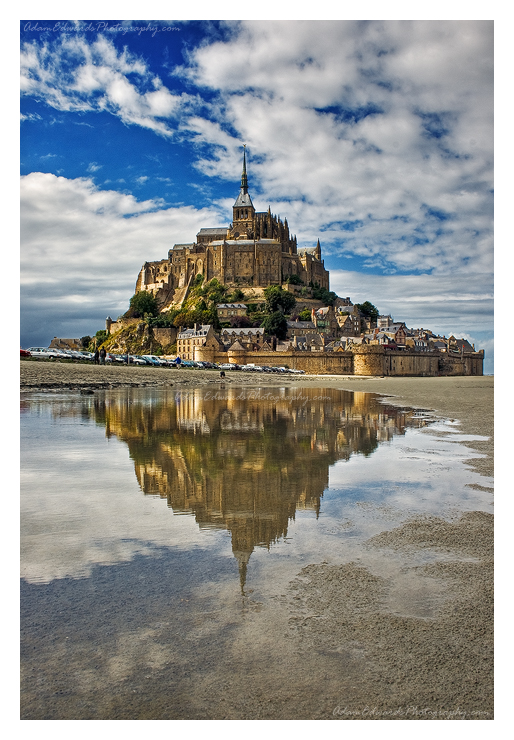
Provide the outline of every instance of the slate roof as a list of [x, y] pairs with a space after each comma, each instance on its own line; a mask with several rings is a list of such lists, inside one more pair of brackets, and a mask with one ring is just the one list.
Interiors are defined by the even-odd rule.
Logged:
[[248, 327], [244, 328], [234, 328], [224, 327], [221, 331], [221, 335], [230, 335], [234, 334], [235, 336], [240, 335], [242, 336], [247, 335], [264, 335], [264, 328], [259, 327], [259, 328]]
[[243, 239], [231, 240], [228, 239], [224, 240], [216, 240], [211, 242], [211, 245], [216, 246], [220, 246], [225, 243], [229, 245], [240, 245], [253, 246], [254, 244], [261, 245], [276, 245], [280, 244], [279, 240], [274, 239], [270, 239], [248, 240]]
[[197, 331], [193, 328], [189, 328], [179, 333], [178, 338], [183, 339], [191, 338], [196, 337], [202, 337], [207, 335], [211, 325], [201, 325]]
[[311, 321], [287, 321], [288, 328], [297, 329], [315, 329], [315, 324]]
[[247, 308], [245, 304], [239, 303], [231, 303], [227, 304], [217, 304], [217, 309], [235, 309], [233, 308], [240, 309], [245, 309]]
[[234, 207], [252, 207], [253, 209], [253, 204], [250, 196], [248, 192], [245, 193], [241, 190], [234, 204]]

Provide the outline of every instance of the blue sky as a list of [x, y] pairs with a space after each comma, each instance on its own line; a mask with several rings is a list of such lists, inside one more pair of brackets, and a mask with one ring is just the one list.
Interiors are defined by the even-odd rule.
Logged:
[[143, 262], [164, 258], [172, 244], [192, 241], [199, 228], [228, 224], [239, 185], [243, 142], [247, 144], [249, 187], [255, 207], [285, 216], [300, 246], [314, 246], [319, 236], [333, 291], [356, 302], [367, 300], [407, 325], [465, 337], [486, 350], [486, 372], [492, 372], [493, 291], [493, 21], [27, 21], [21, 21], [21, 346], [47, 345], [54, 336], [78, 337], [104, 327], [105, 316], [117, 317], [126, 310]]

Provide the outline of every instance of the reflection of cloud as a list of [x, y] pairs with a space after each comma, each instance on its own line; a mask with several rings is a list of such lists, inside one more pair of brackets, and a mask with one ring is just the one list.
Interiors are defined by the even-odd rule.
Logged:
[[[56, 578], [88, 576], [93, 565], [130, 561], [136, 553], [152, 554], [154, 546], [172, 546], [184, 549], [205, 544], [194, 520], [184, 517], [176, 518], [170, 531], [171, 512], [160, 500], [142, 495], [127, 457], [126, 446], [112, 441], [106, 444], [103, 430], [87, 436], [87, 452], [83, 446], [84, 439], [74, 437], [73, 456], [66, 458], [65, 452], [72, 446], [66, 443], [64, 430], [56, 431], [52, 441], [42, 433], [38, 446], [22, 457], [21, 483], [22, 487], [21, 516], [23, 521], [22, 574], [29, 582], [48, 582]], [[57, 449], [63, 457], [59, 472], [47, 463]]]

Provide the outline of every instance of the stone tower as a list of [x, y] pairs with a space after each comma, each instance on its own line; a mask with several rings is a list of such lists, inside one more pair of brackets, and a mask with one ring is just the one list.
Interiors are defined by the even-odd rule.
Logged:
[[240, 192], [233, 206], [233, 224], [232, 233], [235, 239], [245, 239], [252, 238], [253, 234], [253, 227], [255, 214], [255, 210], [248, 190], [248, 182], [246, 168], [246, 145], [244, 145], [243, 162], [243, 166]]

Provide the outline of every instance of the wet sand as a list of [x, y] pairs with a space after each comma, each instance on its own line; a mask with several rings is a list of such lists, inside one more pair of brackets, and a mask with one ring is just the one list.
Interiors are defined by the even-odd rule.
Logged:
[[[368, 556], [363, 563], [313, 563], [306, 565], [265, 614], [249, 597], [237, 644], [228, 652], [213, 645], [209, 665], [201, 664], [202, 656], [191, 655], [191, 680], [186, 677], [187, 703], [170, 708], [160, 687], [141, 680], [141, 690], [125, 696], [122, 689], [108, 699], [108, 715], [89, 718], [134, 719], [209, 719], [454, 720], [493, 719], [493, 515], [476, 510], [450, 520], [437, 517], [417, 517], [372, 538], [363, 546]], [[480, 455], [471, 464], [483, 476], [493, 476], [493, 378], [373, 378], [260, 375], [228, 372], [225, 384], [254, 386], [313, 385], [384, 394], [388, 402], [431, 410], [438, 416], [459, 421], [461, 433], [488, 438], [465, 442]], [[69, 389], [78, 393], [119, 386], [187, 386], [220, 384], [218, 372], [106, 367], [51, 363], [21, 362], [21, 391]], [[483, 491], [492, 498], [491, 479], [484, 477]], [[370, 566], [381, 561], [393, 564], [390, 569]]]

